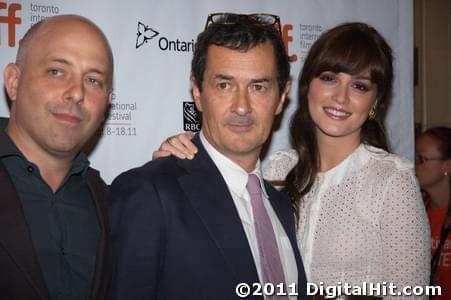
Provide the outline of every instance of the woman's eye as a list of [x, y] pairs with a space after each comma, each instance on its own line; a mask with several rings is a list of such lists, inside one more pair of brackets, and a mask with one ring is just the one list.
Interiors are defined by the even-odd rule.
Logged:
[[360, 91], [361, 91], [365, 92], [369, 90], [371, 88], [368, 85], [363, 83], [358, 82], [353, 84], [354, 88]]
[[324, 73], [319, 76], [319, 79], [326, 82], [334, 81], [335, 79], [335, 75], [333, 74], [328, 73]]

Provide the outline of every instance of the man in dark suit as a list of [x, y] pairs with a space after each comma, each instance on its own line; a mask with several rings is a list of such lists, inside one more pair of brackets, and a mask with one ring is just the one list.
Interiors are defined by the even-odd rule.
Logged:
[[[300, 299], [305, 297], [305, 276], [295, 237], [294, 215], [288, 197], [277, 191], [261, 179], [259, 154], [270, 133], [275, 115], [281, 112], [290, 87], [288, 58], [281, 39], [279, 18], [272, 15], [213, 14], [209, 16], [205, 30], [198, 36], [192, 64], [192, 90], [197, 108], [202, 112], [202, 131], [193, 140], [200, 151], [193, 160], [182, 160], [172, 157], [160, 159], [121, 174], [112, 184], [109, 200], [113, 251], [113, 274], [112, 291], [113, 299], [240, 299], [247, 295], [251, 299], [271, 299], [274, 295], [279, 299], [297, 299], [294, 287], [298, 284]], [[267, 289], [259, 289], [259, 285], [266, 285]]]
[[105, 200], [108, 188], [96, 171], [89, 167], [89, 160], [80, 150], [103, 122], [111, 97], [113, 69], [113, 59], [111, 50], [106, 38], [100, 29], [88, 19], [73, 14], [48, 18], [30, 28], [20, 42], [16, 62], [6, 66], [4, 73], [5, 87], [11, 103], [10, 120], [1, 120], [0, 143], [0, 299], [102, 299], [106, 297], [111, 274], [110, 261], [110, 248]]

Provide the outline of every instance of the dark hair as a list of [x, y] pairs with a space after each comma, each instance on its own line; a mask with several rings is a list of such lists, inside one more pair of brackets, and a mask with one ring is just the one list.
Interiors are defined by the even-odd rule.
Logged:
[[388, 146], [385, 132], [384, 121], [391, 96], [393, 76], [392, 51], [385, 39], [373, 28], [367, 24], [354, 22], [341, 24], [322, 33], [318, 39], [312, 46], [306, 58], [299, 78], [298, 89], [298, 105], [290, 123], [290, 135], [291, 141], [299, 157], [298, 163], [288, 175], [286, 179], [285, 187], [292, 199], [293, 205], [298, 216], [299, 210], [299, 203], [304, 195], [309, 192], [315, 180], [319, 166], [319, 155], [314, 123], [308, 109], [308, 92], [311, 81], [325, 71], [337, 73], [341, 72], [355, 75], [368, 70], [372, 81], [377, 87], [374, 118], [367, 119], [361, 129], [361, 142], [367, 144], [387, 150]]
[[[442, 126], [427, 128], [420, 136], [428, 135], [434, 138], [438, 141], [438, 149], [440, 153], [442, 159], [447, 160], [451, 159], [451, 128]], [[431, 268], [430, 283], [435, 284], [437, 276], [437, 270], [443, 247], [442, 247], [445, 240], [446, 240], [447, 234], [440, 236], [440, 241], [438, 247], [431, 260]], [[448, 206], [447, 217], [451, 214], [451, 206]], [[451, 175], [448, 179], [448, 185], [451, 186]], [[451, 189], [449, 189], [449, 199], [451, 202]], [[427, 195], [427, 191], [423, 188], [423, 192]], [[425, 206], [428, 207], [429, 203]], [[446, 222], [442, 225], [445, 226]]]
[[432, 127], [424, 131], [421, 135], [429, 135], [437, 139], [439, 143], [438, 148], [439, 151], [441, 155], [441, 158], [447, 160], [447, 159], [451, 159], [451, 128], [442, 126], [438, 126], [440, 127]]
[[206, 59], [209, 46], [214, 45], [242, 51], [246, 51], [258, 45], [268, 41], [273, 45], [277, 68], [277, 75], [279, 87], [279, 92], [282, 93], [289, 79], [290, 73], [290, 67], [288, 58], [281, 35], [273, 25], [263, 25], [241, 15], [237, 15], [236, 23], [229, 24], [213, 23], [208, 26], [205, 30], [198, 35], [195, 46], [195, 49], [191, 65], [191, 75], [194, 79], [196, 84], [201, 91], [202, 87], [203, 78], [206, 67]]

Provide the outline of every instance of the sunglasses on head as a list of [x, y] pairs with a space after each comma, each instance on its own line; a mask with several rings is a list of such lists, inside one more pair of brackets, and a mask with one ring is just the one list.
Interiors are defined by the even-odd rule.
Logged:
[[281, 30], [280, 17], [276, 15], [263, 13], [246, 14], [226, 13], [213, 13], [209, 14], [206, 22], [205, 29], [212, 24], [228, 25], [232, 25], [240, 23], [243, 20], [251, 21], [253, 23], [264, 26], [273, 26], [281, 35]]

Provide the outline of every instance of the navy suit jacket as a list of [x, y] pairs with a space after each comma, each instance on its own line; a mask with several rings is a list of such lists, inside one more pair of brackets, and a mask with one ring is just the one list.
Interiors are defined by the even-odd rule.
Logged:
[[[241, 299], [235, 293], [236, 285], [241, 282], [250, 284], [259, 282], [258, 275], [246, 235], [231, 195], [222, 176], [202, 145], [198, 136], [193, 139], [199, 151], [193, 160], [182, 160], [172, 157], [159, 159], [123, 173], [115, 179], [111, 187], [109, 197], [114, 266], [112, 286], [113, 299]], [[290, 240], [297, 262], [300, 299], [305, 297], [305, 276], [295, 237], [294, 214], [287, 196], [265, 183], [270, 201]], [[260, 295], [249, 299], [263, 299]]]

